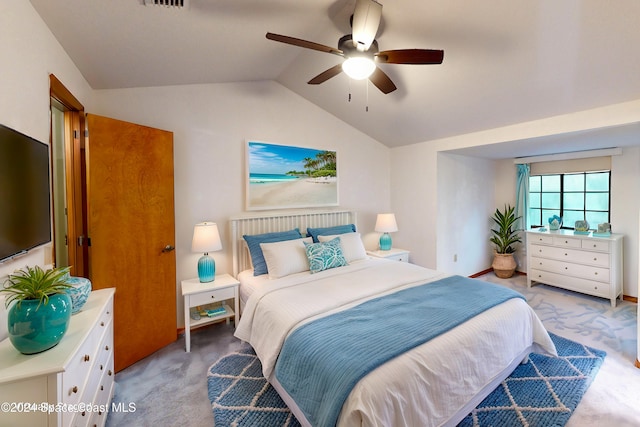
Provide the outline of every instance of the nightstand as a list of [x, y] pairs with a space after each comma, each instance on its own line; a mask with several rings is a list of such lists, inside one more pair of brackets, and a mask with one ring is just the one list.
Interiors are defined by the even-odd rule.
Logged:
[[[215, 276], [215, 280], [207, 283], [201, 283], [198, 278], [184, 280], [181, 282], [182, 294], [184, 299], [185, 333], [185, 344], [186, 352], [190, 352], [190, 330], [207, 324], [226, 319], [227, 324], [232, 317], [234, 320], [234, 325], [237, 325], [239, 313], [239, 299], [238, 290], [239, 282], [229, 274], [221, 274]], [[205, 310], [207, 305], [211, 308], [225, 307], [226, 312], [212, 317], [207, 316], [203, 316], [198, 320], [192, 319], [190, 315], [191, 308], [200, 306]], [[232, 299], [233, 310], [228, 304]]]
[[397, 248], [392, 248], [388, 250], [367, 251], [367, 254], [374, 257], [404, 262], [409, 262], [409, 256], [410, 252], [406, 250]]

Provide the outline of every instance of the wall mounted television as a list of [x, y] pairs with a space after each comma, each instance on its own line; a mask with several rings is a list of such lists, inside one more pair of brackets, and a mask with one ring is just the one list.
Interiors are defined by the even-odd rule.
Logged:
[[37, 140], [0, 124], [0, 263], [5, 262], [34, 248], [50, 242], [52, 233], [51, 214], [50, 167], [49, 146]]

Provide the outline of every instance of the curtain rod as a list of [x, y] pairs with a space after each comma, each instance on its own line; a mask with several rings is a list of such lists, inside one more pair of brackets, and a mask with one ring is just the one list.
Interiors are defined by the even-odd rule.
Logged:
[[552, 161], [569, 160], [575, 159], [607, 156], [622, 155], [622, 149], [618, 147], [614, 148], [601, 149], [584, 151], [562, 153], [518, 158], [514, 159], [514, 164], [523, 164]]

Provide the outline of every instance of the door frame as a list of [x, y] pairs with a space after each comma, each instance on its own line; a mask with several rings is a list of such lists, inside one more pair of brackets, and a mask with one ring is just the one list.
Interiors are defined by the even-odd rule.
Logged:
[[[84, 136], [85, 120], [84, 107], [62, 83], [54, 74], [50, 74], [50, 109], [53, 104], [64, 112], [65, 177], [67, 217], [67, 245], [68, 257], [72, 276], [88, 277], [88, 259], [87, 226], [86, 179], [86, 165]], [[50, 150], [53, 145], [53, 133], [50, 128]], [[56, 267], [55, 251], [51, 251], [53, 263]], [[56, 213], [54, 209], [52, 214], [55, 218]]]

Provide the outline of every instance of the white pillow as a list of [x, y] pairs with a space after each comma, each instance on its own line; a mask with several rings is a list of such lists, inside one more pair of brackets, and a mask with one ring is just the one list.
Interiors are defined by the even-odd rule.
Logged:
[[305, 249], [304, 242], [311, 243], [312, 237], [268, 243], [260, 243], [266, 263], [269, 277], [273, 279], [283, 277], [288, 275], [310, 270], [309, 264]]
[[319, 242], [325, 242], [337, 237], [340, 238], [340, 242], [342, 247], [342, 252], [348, 263], [358, 260], [367, 258], [366, 250], [363, 244], [360, 233], [355, 232], [324, 236], [322, 235], [318, 236]]

